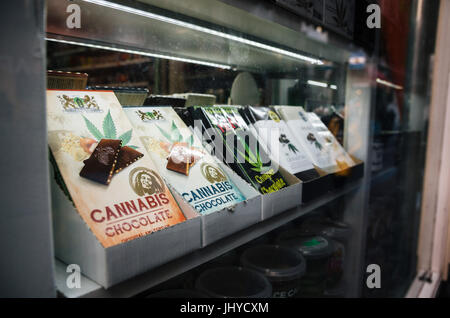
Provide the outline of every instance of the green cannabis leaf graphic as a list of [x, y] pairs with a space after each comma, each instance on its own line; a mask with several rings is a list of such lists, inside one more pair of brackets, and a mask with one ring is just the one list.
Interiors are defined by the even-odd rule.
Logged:
[[298, 149], [292, 144], [288, 144], [288, 149], [293, 152], [296, 153], [298, 152]]
[[[102, 139], [116, 139], [117, 133], [115, 125], [111, 115], [109, 111], [108, 112], [103, 121], [102, 127], [103, 129], [103, 133], [90, 121], [84, 116], [83, 116], [86, 126], [89, 131], [98, 142]], [[126, 146], [130, 142], [132, 135], [132, 129], [119, 136], [119, 138], [122, 142], [122, 146]], [[134, 149], [138, 149], [140, 147], [129, 145], [128, 146]]]
[[97, 141], [98, 141], [104, 138], [103, 134], [98, 130], [92, 122], [90, 122], [87, 118], [83, 116], [84, 120], [89, 131], [94, 137]]
[[132, 134], [132, 130], [130, 130], [126, 132], [120, 136], [119, 137], [120, 140], [122, 140], [122, 144], [124, 145], [129, 144], [127, 143], [131, 140]]
[[182, 141], [182, 136], [177, 127], [174, 121], [172, 121], [171, 132], [171, 140], [174, 142], [178, 142]]
[[315, 141], [315, 145], [317, 149], [318, 148], [320, 150], [322, 150], [322, 146], [319, 142]]
[[194, 143], [194, 138], [192, 134], [190, 136], [186, 138], [186, 142], [188, 143], [189, 147], [192, 147]]
[[116, 137], [116, 128], [113, 121], [109, 110], [108, 113], [106, 117], [104, 118], [103, 123], [103, 129], [105, 138], [110, 139], [115, 139]]
[[[172, 121], [171, 129], [171, 133], [166, 132], [164, 129], [157, 125], [156, 125], [159, 130], [164, 137], [171, 143], [179, 142], [183, 141], [183, 138], [179, 130], [174, 121]], [[190, 146], [192, 146], [194, 142], [194, 138], [192, 134], [191, 133], [189, 137], [188, 135], [184, 141], [185, 142]]]
[[263, 174], [268, 171], [271, 167], [264, 167], [262, 162], [260, 156], [259, 152], [256, 152], [256, 155], [253, 153], [247, 144], [244, 140], [238, 136], [237, 137], [242, 146], [243, 145], [245, 149], [245, 153], [244, 153], [237, 148], [237, 150], [239, 153], [245, 160], [247, 162], [252, 166], [251, 170]]
[[322, 150], [323, 147], [322, 146], [317, 140], [313, 133], [309, 133], [306, 138], [307, 138], [307, 140], [315, 145], [315, 147], [319, 149], [320, 150]]
[[156, 125], [157, 127], [160, 131], [163, 136], [168, 140], [172, 142], [172, 139], [170, 134], [168, 133], [163, 129], [157, 125]]

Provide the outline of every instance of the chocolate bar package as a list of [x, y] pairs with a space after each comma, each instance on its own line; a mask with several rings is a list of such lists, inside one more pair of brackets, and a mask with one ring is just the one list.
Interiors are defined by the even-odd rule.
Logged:
[[177, 114], [187, 127], [193, 130], [194, 124], [194, 122], [191, 111], [192, 111], [192, 107], [172, 107], [172, 108]]
[[238, 107], [220, 106], [213, 106], [211, 107], [194, 107], [194, 118], [202, 121], [204, 131], [214, 143], [215, 155], [226, 164], [251, 185], [262, 194], [272, 193], [288, 186], [287, 182], [278, 171], [279, 165], [273, 162], [258, 141], [256, 136], [251, 133], [250, 129], [240, 114]]
[[354, 161], [341, 145], [333, 134], [322, 121], [316, 113], [312, 112], [308, 112], [307, 115], [309, 120], [318, 133], [318, 135], [322, 137], [324, 141], [324, 146], [329, 152], [332, 157], [337, 163], [340, 169], [345, 169], [351, 167], [355, 165]]
[[78, 212], [103, 247], [107, 248], [148, 234], [172, 225], [182, 222], [186, 219], [137, 135], [113, 92], [109, 91], [73, 91], [47, 90], [47, 117], [49, 146], [65, 185]]
[[149, 95], [144, 102], [143, 106], [162, 106], [181, 107], [185, 107], [186, 102], [185, 98], [170, 96], [172, 95]]
[[305, 151], [312, 163], [321, 169], [329, 173], [333, 173], [339, 171], [340, 169], [336, 160], [334, 160], [329, 150], [326, 146], [326, 142], [322, 136], [323, 135], [318, 134], [315, 128], [309, 119], [307, 114], [301, 106], [275, 106], [273, 107], [280, 116], [286, 123], [299, 143]]
[[211, 94], [186, 93], [181, 93], [183, 94], [171, 94], [172, 97], [185, 99], [186, 101], [185, 107], [196, 106], [211, 106], [215, 104], [216, 102], [216, 96]]
[[115, 94], [121, 105], [125, 105], [142, 106], [148, 95], [149, 91], [147, 88], [135, 87], [120, 87], [98, 86], [90, 86], [85, 89], [92, 90], [112, 90]]
[[[252, 114], [247, 106], [238, 106], [239, 114], [240, 114], [246, 123], [251, 132], [254, 136], [259, 138], [258, 136], [258, 132], [255, 126], [254, 125], [256, 121], [256, 120]], [[267, 147], [265, 141], [261, 142], [261, 139], [260, 141], [260, 146], [262, 147], [264, 151], [270, 155], [270, 151]]]
[[244, 196], [228, 177], [218, 164], [217, 160], [208, 153], [202, 146], [201, 142], [186, 125], [171, 107], [124, 107], [124, 112], [129, 118], [147, 151], [151, 156], [160, 173], [175, 190], [198, 212], [202, 214], [208, 214], [236, 204], [244, 200]]
[[315, 172], [317, 178], [319, 176], [303, 148], [297, 141], [295, 136], [276, 112], [275, 110], [268, 107], [259, 107], [249, 106], [245, 108], [248, 112], [247, 117], [252, 119], [252, 124], [256, 129], [260, 142], [265, 144], [272, 159], [278, 161], [280, 165], [290, 172], [291, 174], [295, 175], [301, 179], [302, 172], [308, 175]]
[[88, 74], [86, 73], [72, 72], [68, 72], [48, 70], [47, 73], [47, 89], [85, 89], [87, 84], [88, 78]]

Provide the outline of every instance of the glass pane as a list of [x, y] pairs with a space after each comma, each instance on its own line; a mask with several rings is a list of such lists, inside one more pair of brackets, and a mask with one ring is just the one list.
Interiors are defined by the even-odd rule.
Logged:
[[[329, 173], [335, 185], [328, 191], [314, 193], [315, 199], [297, 208], [299, 215], [290, 219], [281, 215], [279, 221], [267, 220], [261, 223], [278, 225], [254, 241], [235, 248], [224, 248], [228, 252], [189, 271], [180, 269], [181, 276], [146, 291], [142, 296], [169, 289], [195, 290], [197, 280], [206, 269], [224, 265], [243, 265], [245, 251], [254, 246], [281, 243], [284, 233], [307, 233], [319, 247], [323, 236], [330, 245], [317, 260], [308, 261], [308, 269], [299, 284], [289, 287], [287, 281], [276, 297], [404, 297], [416, 274], [417, 247], [431, 89], [431, 76], [440, 1], [399, 0], [395, 1], [290, 1], [286, 0], [266, 1], [265, 5], [251, 1], [213, 1], [187, 9], [174, 1], [158, 5], [156, 1], [119, 1], [120, 7], [95, 1], [82, 5], [83, 24], [80, 29], [66, 29], [56, 11], [61, 9], [61, 2], [48, 0], [47, 63], [49, 70], [88, 73], [87, 82], [81, 82], [81, 88], [109, 87], [146, 88], [150, 95], [165, 96], [190, 93], [211, 95], [206, 105], [301, 106], [307, 112], [315, 113], [336, 139], [355, 160], [355, 167], [350, 174]], [[381, 286], [367, 284], [367, 269], [376, 264], [381, 271]], [[367, 11], [368, 5], [375, 5], [373, 19]], [[255, 227], [246, 230], [251, 238]], [[214, 11], [214, 4], [225, 11]]]

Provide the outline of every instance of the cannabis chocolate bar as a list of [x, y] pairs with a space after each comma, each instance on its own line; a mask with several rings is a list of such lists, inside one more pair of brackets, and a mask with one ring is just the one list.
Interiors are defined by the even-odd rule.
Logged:
[[[185, 98], [171, 96], [169, 95], [149, 95], [145, 100], [143, 105], [148, 106], [160, 106], [160, 105], [164, 106], [181, 107], [185, 107], [186, 102]], [[132, 105], [127, 105], [130, 106]]]
[[210, 139], [214, 141], [215, 145], [216, 155], [238, 174], [260, 192], [265, 194], [277, 191], [288, 186], [288, 184], [278, 170], [279, 167], [273, 162], [258, 141], [256, 136], [252, 134], [249, 128], [240, 114], [238, 107], [220, 106], [215, 106], [211, 107], [194, 107], [194, 118], [202, 120], [205, 130], [211, 134]]
[[[301, 172], [310, 171], [315, 171], [313, 165], [307, 156], [302, 146], [298, 142], [295, 137], [286, 124], [279, 116], [275, 110], [268, 107], [257, 107], [249, 106], [245, 108], [248, 112], [247, 118], [251, 116], [253, 122], [252, 124], [256, 130], [260, 141], [265, 144], [270, 154], [271, 158], [279, 162], [282, 167], [292, 174], [299, 176]], [[316, 172], [316, 177], [320, 176]]]
[[48, 70], [47, 73], [47, 89], [85, 89], [88, 79], [88, 73], [68, 72]]
[[209, 154], [202, 146], [201, 142], [186, 125], [171, 107], [125, 107], [124, 111], [141, 137], [142, 142], [163, 176], [185, 200], [201, 214], [208, 214], [229, 207], [246, 199], [221, 168], [216, 159]]
[[340, 169], [345, 169], [355, 165], [355, 162], [353, 160], [341, 145], [333, 134], [315, 113], [309, 111], [307, 114], [309, 120], [319, 136], [324, 140], [324, 145], [325, 149], [329, 152], [334, 161], [336, 161]]
[[186, 219], [137, 135], [113, 92], [109, 91], [79, 91], [67, 90], [63, 91], [47, 90], [47, 101], [48, 142], [53, 156], [78, 213], [104, 248], [117, 245], [182, 222]]
[[148, 95], [149, 91], [147, 88], [133, 87], [120, 87], [98, 86], [90, 86], [86, 88], [89, 90], [112, 90], [115, 94], [119, 101], [121, 105], [127, 105], [142, 106]]
[[325, 145], [325, 140], [318, 133], [308, 118], [307, 114], [302, 107], [296, 106], [274, 106], [274, 108], [295, 135], [298, 141], [302, 146], [312, 163], [318, 167], [328, 172], [335, 172], [339, 170], [337, 163], [332, 157]]
[[194, 123], [191, 111], [192, 109], [192, 107], [172, 107], [172, 108], [187, 126], [191, 129], [193, 129], [194, 125]]

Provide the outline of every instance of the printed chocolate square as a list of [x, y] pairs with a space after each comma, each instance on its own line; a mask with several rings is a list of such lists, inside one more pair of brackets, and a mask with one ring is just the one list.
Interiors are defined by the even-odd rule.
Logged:
[[117, 161], [117, 159], [121, 146], [122, 142], [121, 140], [105, 139], [101, 139], [99, 143], [92, 154], [88, 159], [84, 161], [85, 165], [80, 172], [80, 176], [99, 183], [107, 185], [110, 183]]
[[168, 158], [168, 162], [166, 168], [173, 171], [181, 173], [187, 176], [189, 174], [189, 170], [191, 159], [190, 151], [186, 142], [177, 142], [172, 145], [171, 151]]
[[114, 173], [116, 174], [133, 163], [142, 158], [144, 155], [131, 147], [125, 146], [120, 149], [120, 151], [117, 160], [117, 162]]

